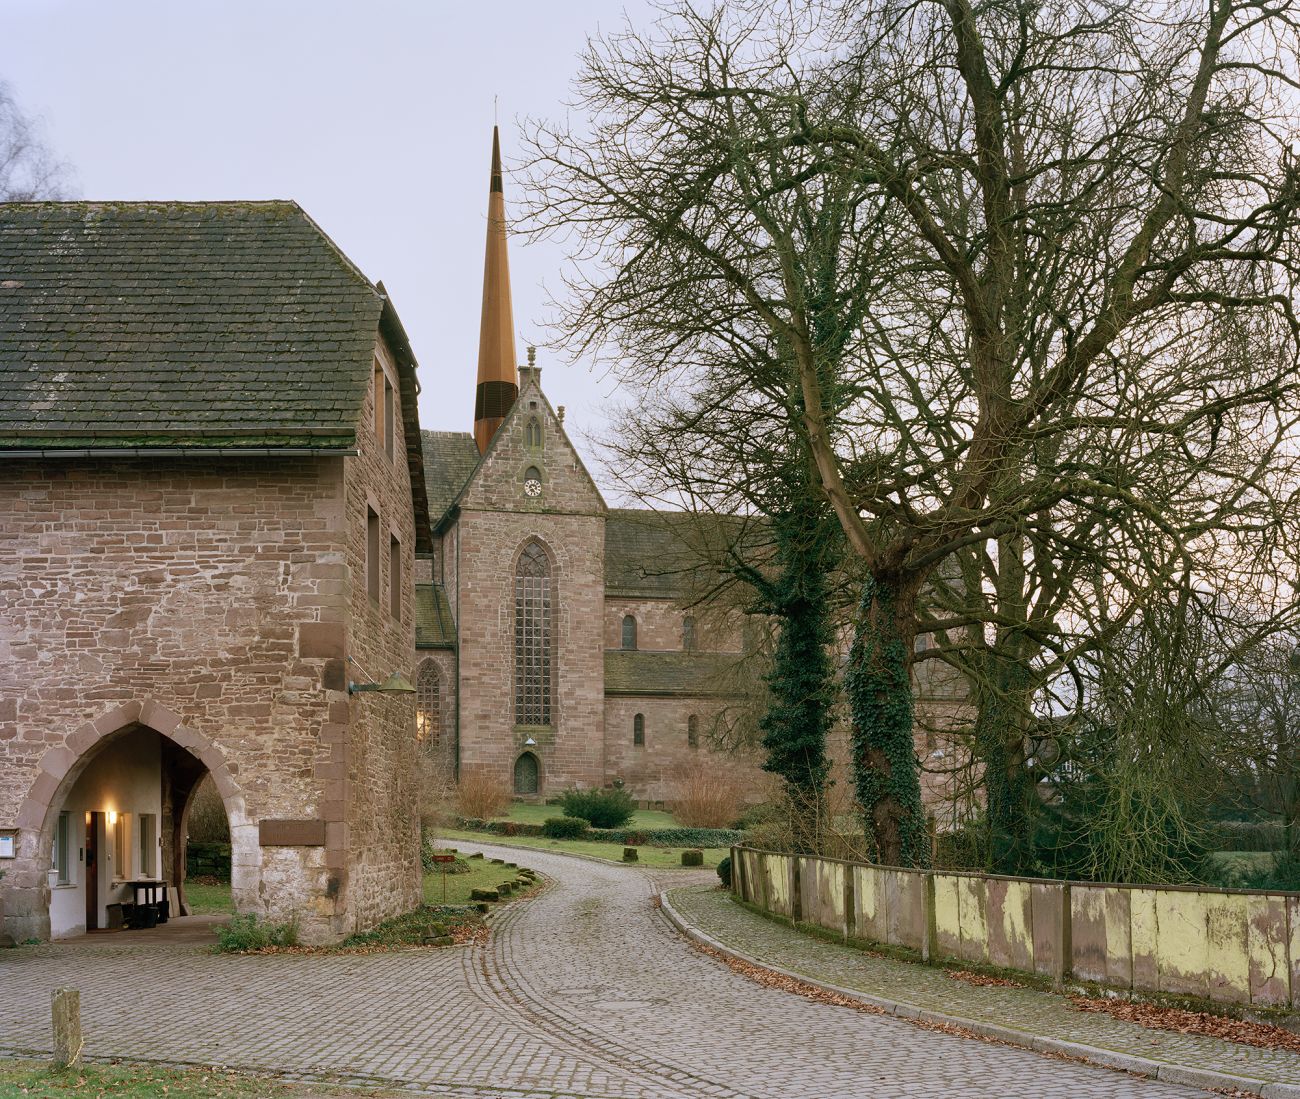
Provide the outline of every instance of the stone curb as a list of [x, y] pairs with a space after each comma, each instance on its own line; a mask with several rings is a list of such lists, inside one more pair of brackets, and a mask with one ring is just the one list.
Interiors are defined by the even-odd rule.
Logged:
[[943, 1013], [818, 980], [810, 976], [763, 961], [732, 948], [691, 924], [673, 906], [664, 890], [659, 895], [661, 912], [687, 938], [707, 946], [725, 956], [877, 1008], [902, 1019], [958, 1026], [977, 1035], [1038, 1052], [1063, 1054], [1099, 1067], [1121, 1070], [1154, 1078], [1164, 1082], [1208, 1089], [1235, 1089], [1268, 1099], [1300, 1099], [1300, 1085], [1243, 1077], [1224, 1072], [1183, 1066], [1067, 1040], [1032, 1034], [1018, 1029]]

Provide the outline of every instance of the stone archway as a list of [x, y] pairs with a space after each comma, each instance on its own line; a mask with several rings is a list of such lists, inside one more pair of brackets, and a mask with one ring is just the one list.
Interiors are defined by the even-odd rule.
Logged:
[[[4, 927], [16, 940], [49, 937], [49, 868], [54, 838], [54, 824], [66, 796], [103, 747], [131, 728], [147, 728], [182, 750], [200, 766], [193, 767], [194, 775], [211, 774], [230, 822], [232, 849], [232, 887], [238, 908], [241, 894], [255, 892], [258, 861], [257, 826], [247, 816], [244, 798], [223, 754], [207, 737], [185, 726], [178, 715], [152, 700], [121, 704], [71, 733], [62, 745], [47, 750], [40, 760], [38, 776], [19, 808], [17, 854], [6, 889]], [[197, 777], [181, 793], [173, 816], [180, 837]], [[174, 833], [172, 843], [180, 842]]]

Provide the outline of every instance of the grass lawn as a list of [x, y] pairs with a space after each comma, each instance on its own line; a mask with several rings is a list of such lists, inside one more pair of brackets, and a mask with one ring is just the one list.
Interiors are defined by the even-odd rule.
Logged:
[[[470, 902], [470, 890], [476, 888], [494, 888], [501, 883], [513, 879], [517, 874], [516, 870], [485, 860], [469, 860], [470, 873], [446, 875], [446, 904], [465, 904]], [[186, 894], [196, 914], [234, 914], [230, 883], [209, 884], [186, 883]], [[438, 869], [424, 875], [423, 886], [424, 904], [442, 904], [442, 876]]]
[[231, 916], [234, 912], [230, 883], [203, 883], [189, 881], [185, 882], [185, 895], [194, 915], [224, 914]]
[[295, 1097], [340, 1096], [387, 1096], [393, 1093], [373, 1090], [339, 1089], [318, 1085], [292, 1085], [273, 1078], [240, 1075], [219, 1070], [194, 1069], [181, 1071], [143, 1064], [86, 1065], [74, 1070], [54, 1070], [41, 1062], [0, 1060], [0, 1099], [67, 1099], [72, 1096], [81, 1099], [154, 1099], [165, 1095], [169, 1099], [288, 1099]]
[[[469, 873], [446, 874], [446, 904], [470, 904], [470, 890], [475, 889], [492, 889], [504, 882], [513, 880], [519, 871], [502, 865], [492, 863], [486, 859], [467, 859], [467, 863], [471, 868]], [[441, 871], [435, 870], [424, 875], [423, 886], [424, 903], [432, 905], [443, 904], [443, 884]], [[526, 856], [523, 861], [511, 859], [521, 866], [527, 866]]]
[[[439, 829], [438, 838], [441, 843], [451, 845], [458, 841], [488, 844], [499, 842], [508, 846], [526, 847], [546, 851], [587, 855], [618, 863], [622, 862], [622, 845], [586, 840], [559, 840], [533, 836], [500, 837], [486, 833]], [[681, 868], [681, 848], [663, 848], [644, 845], [638, 847], [639, 857], [637, 865], [659, 868]], [[715, 868], [721, 859], [730, 853], [729, 848], [704, 848], [704, 867]], [[526, 866], [526, 855], [522, 862]]]
[[[564, 816], [562, 807], [557, 805], [534, 804], [516, 801], [511, 803], [508, 813], [492, 818], [496, 820], [511, 820], [519, 823], [542, 824], [549, 818]], [[637, 809], [627, 827], [646, 828], [674, 828], [679, 827], [669, 812]]]

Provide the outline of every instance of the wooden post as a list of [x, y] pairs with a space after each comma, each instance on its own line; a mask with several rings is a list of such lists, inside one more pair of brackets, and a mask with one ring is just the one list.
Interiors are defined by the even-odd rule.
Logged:
[[52, 998], [53, 1064], [55, 1068], [77, 1067], [81, 1064], [83, 1044], [80, 1015], [80, 996], [78, 990], [71, 988], [58, 988], [53, 990]]

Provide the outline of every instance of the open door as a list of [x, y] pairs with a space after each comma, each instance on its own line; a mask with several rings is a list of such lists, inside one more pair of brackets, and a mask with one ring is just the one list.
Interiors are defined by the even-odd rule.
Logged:
[[86, 927], [88, 931], [98, 930], [98, 911], [99, 907], [98, 894], [99, 875], [98, 870], [98, 836], [103, 815], [101, 812], [86, 812], [85, 852], [84, 871], [85, 879]]

